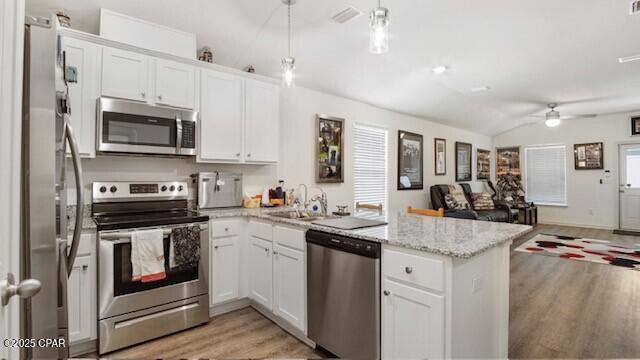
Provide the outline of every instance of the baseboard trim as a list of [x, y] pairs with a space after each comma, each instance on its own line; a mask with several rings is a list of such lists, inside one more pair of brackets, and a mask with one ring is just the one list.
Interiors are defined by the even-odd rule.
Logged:
[[97, 352], [97, 340], [89, 340], [71, 344], [70, 343], [69, 352], [69, 357], [78, 357], [81, 355], [92, 354]]
[[271, 311], [267, 309], [263, 306], [252, 300], [248, 300], [250, 301], [250, 306], [267, 318], [272, 321], [281, 328], [307, 345], [315, 349], [316, 344], [310, 339], [301, 331], [278, 317]]
[[569, 223], [558, 222], [550, 221], [539, 221], [540, 226], [541, 225], [553, 225], [560, 226], [577, 227], [601, 230], [613, 231], [614, 229], [613, 227], [599, 226], [587, 224]]
[[209, 309], [209, 316], [210, 318], [244, 308], [250, 306], [250, 300], [247, 298], [242, 298], [240, 299], [234, 300], [217, 305], [215, 305]]
[[614, 229], [613, 232], [614, 234], [623, 235], [640, 236], [640, 232], [634, 231], [622, 230], [618, 229]]

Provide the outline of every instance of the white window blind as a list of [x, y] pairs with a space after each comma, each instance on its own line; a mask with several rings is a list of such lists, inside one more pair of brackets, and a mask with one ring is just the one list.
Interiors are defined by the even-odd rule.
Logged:
[[353, 163], [354, 189], [354, 202], [370, 204], [382, 204], [386, 211], [387, 207], [387, 130], [360, 125], [355, 125], [354, 130], [354, 159]]
[[566, 205], [566, 147], [562, 145], [544, 146], [529, 147], [525, 148], [526, 201], [549, 205]]

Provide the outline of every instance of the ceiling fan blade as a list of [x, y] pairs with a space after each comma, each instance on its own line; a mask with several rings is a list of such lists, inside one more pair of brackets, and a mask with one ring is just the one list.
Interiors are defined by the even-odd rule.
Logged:
[[593, 118], [597, 117], [597, 114], [581, 114], [579, 115], [572, 115], [562, 116], [561, 119], [566, 120], [584, 118]]
[[545, 119], [546, 116], [544, 115], [539, 115], [531, 114], [526, 116], [530, 118]]

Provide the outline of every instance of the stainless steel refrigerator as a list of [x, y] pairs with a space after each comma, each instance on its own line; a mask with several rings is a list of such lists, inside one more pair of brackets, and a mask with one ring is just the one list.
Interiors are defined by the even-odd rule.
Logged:
[[[77, 252], [83, 212], [82, 176], [78, 147], [69, 123], [69, 117], [67, 80], [65, 74], [65, 57], [52, 18], [26, 17], [25, 22], [24, 55], [22, 165], [22, 190], [21, 279], [37, 279], [41, 285], [40, 292], [23, 300], [21, 310], [21, 337], [31, 339], [49, 339], [64, 338], [68, 345], [67, 280]], [[68, 245], [67, 220], [66, 178], [67, 144], [74, 169], [77, 198], [77, 213], [72, 240]], [[68, 356], [68, 348], [36, 347], [23, 350], [22, 358], [64, 358]]]

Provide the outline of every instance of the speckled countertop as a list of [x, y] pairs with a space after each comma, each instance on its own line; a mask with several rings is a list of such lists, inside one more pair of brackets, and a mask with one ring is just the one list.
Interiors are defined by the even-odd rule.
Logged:
[[[416, 215], [410, 215], [403, 211], [391, 212], [378, 218], [378, 220], [386, 221], [388, 225], [352, 230], [344, 230], [317, 225], [304, 221], [273, 216], [274, 212], [288, 211], [287, 209], [279, 208], [247, 209], [241, 208], [231, 208], [229, 209], [202, 210], [201, 213], [207, 215], [212, 219], [235, 217], [248, 217], [295, 226], [307, 229], [312, 229], [345, 236], [447, 256], [459, 258], [470, 258], [484, 251], [515, 239], [531, 231], [532, 226], [450, 218], [438, 218]], [[87, 207], [83, 221], [83, 231], [95, 230], [96, 226]], [[68, 223], [69, 227], [73, 229], [75, 209], [71, 205], [68, 212], [70, 216]]]
[[470, 258], [484, 251], [515, 239], [531, 231], [532, 226], [451, 218], [438, 218], [416, 215], [410, 215], [403, 211], [399, 211], [380, 216], [378, 220], [386, 221], [388, 225], [352, 230], [344, 230], [316, 225], [309, 222], [278, 217], [271, 215], [274, 211], [285, 211], [282, 209], [229, 209], [221, 210], [202, 211], [213, 219], [218, 218], [245, 216], [275, 222], [347, 236], [375, 242], [443, 255], [460, 258]]

